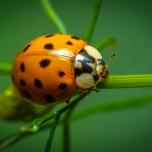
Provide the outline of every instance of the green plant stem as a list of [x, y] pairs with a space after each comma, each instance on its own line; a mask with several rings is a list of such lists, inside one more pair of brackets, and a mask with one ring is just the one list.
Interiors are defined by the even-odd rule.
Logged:
[[64, 117], [63, 122], [63, 151], [66, 152], [70, 152], [70, 144], [71, 146], [70, 141], [70, 128], [69, 123], [71, 116], [71, 115], [74, 111], [74, 110], [79, 102], [79, 100], [76, 100], [78, 101], [74, 103], [67, 112]]
[[55, 132], [56, 127], [60, 118], [60, 115], [59, 115], [55, 118], [54, 118], [53, 122], [51, 124], [49, 137], [46, 144], [45, 151], [46, 152], [50, 152], [52, 148], [53, 137]]
[[51, 22], [53, 23], [59, 32], [63, 33], [67, 33], [65, 26], [63, 22], [59, 16], [58, 16], [53, 7], [51, 3], [51, 1], [47, 0], [40, 0], [42, 5], [42, 6]]
[[27, 130], [27, 132], [31, 131], [34, 132], [38, 130], [38, 128], [39, 130], [41, 126], [49, 120], [50, 120], [58, 116], [59, 115], [60, 115], [65, 112], [72, 107], [79, 101], [83, 98], [85, 97], [82, 95], [80, 95], [78, 96], [72, 101], [67, 105], [59, 110], [60, 111], [54, 112], [50, 111], [52, 112], [49, 113], [41, 117], [36, 119], [28, 126], [23, 129], [26, 133]]
[[152, 87], [152, 74], [137, 74], [133, 75], [109, 75], [109, 76], [102, 85], [101, 83], [99, 87], [102, 88], [110, 88], [108, 89], [117, 88], [133, 88], [137, 87], [135, 88], [144, 87]]
[[98, 16], [101, 6], [102, 0], [95, 0], [94, 6], [90, 20], [87, 30], [86, 35], [85, 37], [88, 42], [90, 42], [94, 31], [97, 20], [97, 19], [99, 15]]
[[11, 64], [3, 62], [0, 62], [0, 74], [10, 74], [12, 66]]
[[17, 142], [19, 140], [25, 137], [25, 135], [29, 134], [28, 133], [24, 134], [26, 133], [20, 132], [18, 133], [16, 135], [16, 133], [3, 139], [4, 140], [0, 140], [0, 150], [5, 149], [7, 146], [8, 148], [8, 144], [10, 146]]
[[[150, 104], [152, 104], [152, 95], [150, 94], [151, 95], [142, 96], [131, 98], [121, 100], [117, 101], [107, 102], [99, 101], [97, 105], [93, 105], [90, 107], [84, 109], [77, 112], [73, 115], [71, 117], [70, 122], [73, 122], [81, 119], [84, 118], [98, 114], [104, 112], [109, 112], [126, 109], [134, 108]], [[31, 135], [35, 135], [31, 132], [19, 132], [15, 134], [6, 138], [0, 141], [0, 150], [4, 149], [14, 144], [22, 139]], [[35, 133], [40, 133], [40, 132], [49, 128], [50, 128], [50, 124], [47, 124], [42, 127], [41, 127], [39, 131]], [[59, 124], [60, 125], [64, 123], [64, 119], [62, 119]]]
[[63, 152], [70, 152], [70, 144], [71, 146], [70, 141], [71, 141], [70, 138], [70, 129], [69, 122], [64, 122], [63, 125]]
[[[81, 99], [79, 98], [84, 96], [78, 96], [70, 105], [70, 107], [69, 111], [67, 108], [69, 108], [69, 104], [68, 106], [66, 106], [57, 112], [56, 111], [56, 116], [53, 120], [51, 127], [50, 134], [46, 145], [45, 152], [50, 152], [51, 150], [53, 139], [53, 138], [55, 131], [57, 125], [60, 118], [64, 111], [65, 112], [67, 109], [68, 111], [65, 117], [65, 122], [63, 124], [64, 128], [65, 126], [64, 134], [66, 138], [64, 139], [67, 141], [64, 141], [65, 145], [64, 146], [64, 151], [66, 148], [66, 152], [69, 152], [70, 151], [69, 144], [69, 138], [68, 138], [70, 134], [69, 135], [69, 130], [68, 121], [71, 113], [78, 102], [79, 100], [77, 99]], [[41, 124], [39, 124], [38, 128], [40, 128], [42, 124], [48, 120], [48, 114], [46, 118], [46, 116], [41, 117], [43, 118], [43, 122], [41, 119]]]
[[148, 95], [146, 95], [137, 97], [129, 98], [125, 99], [117, 100], [110, 102], [106, 103], [108, 102], [101, 103], [87, 108], [79, 111], [76, 113], [71, 117], [71, 121], [76, 121], [80, 119], [95, 115], [96, 114], [104, 112], [109, 112], [121, 110], [126, 109], [135, 108], [143, 106], [150, 104], [152, 104], [152, 94]]
[[97, 49], [103, 51], [101, 50], [108, 48], [106, 49], [113, 47], [115, 45], [116, 41], [115, 37], [111, 36], [107, 36], [105, 37], [100, 40], [98, 41], [100, 42], [98, 42], [94, 45]]

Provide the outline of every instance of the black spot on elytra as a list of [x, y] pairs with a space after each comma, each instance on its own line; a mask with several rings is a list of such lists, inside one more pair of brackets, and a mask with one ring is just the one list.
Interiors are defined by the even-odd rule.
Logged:
[[22, 87], [26, 86], [26, 84], [25, 80], [21, 79], [19, 82]]
[[48, 34], [50, 35], [46, 35], [45, 38], [46, 38], [54, 36], [54, 34]]
[[52, 95], [48, 94], [45, 94], [44, 97], [47, 103], [51, 103], [55, 102], [55, 100]]
[[96, 73], [94, 75], [93, 73], [93, 78], [96, 82], [99, 78], [99, 77], [97, 73]]
[[59, 84], [58, 88], [62, 90], [66, 89], [68, 86], [66, 83], [62, 83], [60, 84]]
[[23, 50], [23, 52], [27, 51], [28, 49], [31, 45], [32, 44], [28, 44]]
[[39, 64], [41, 65], [39, 66], [45, 68], [46, 67], [50, 64], [51, 60], [49, 59], [42, 59]]
[[58, 73], [60, 78], [61, 77], [62, 77], [66, 74], [62, 71], [59, 71]]
[[34, 81], [34, 83], [35, 87], [39, 88], [43, 88], [41, 87], [43, 86], [40, 80], [36, 78]]
[[69, 45], [73, 45], [73, 43], [71, 41], [67, 41], [66, 44]]
[[75, 36], [71, 36], [72, 39], [80, 40], [78, 39], [81, 39]]
[[54, 47], [52, 43], [47, 43], [49, 44], [45, 44], [44, 47], [45, 49], [52, 50]]
[[26, 99], [31, 99], [32, 97], [30, 93], [26, 90], [22, 90], [22, 93], [23, 97], [28, 98]]
[[21, 72], [25, 72], [25, 64], [22, 62], [20, 65], [20, 70]]
[[83, 72], [83, 70], [78, 68], [75, 68], [75, 76], [80, 76]]

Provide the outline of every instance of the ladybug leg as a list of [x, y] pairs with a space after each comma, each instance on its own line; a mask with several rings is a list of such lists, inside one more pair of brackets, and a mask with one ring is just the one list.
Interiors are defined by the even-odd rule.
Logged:
[[87, 97], [87, 96], [89, 89], [81, 89], [81, 95]]
[[100, 92], [100, 89], [97, 89], [97, 85], [96, 84], [91, 88], [96, 92]]
[[70, 104], [70, 98], [68, 98], [65, 102], [68, 104], [69, 102]]
[[88, 93], [88, 89], [81, 89], [81, 94], [83, 95], [87, 95]]

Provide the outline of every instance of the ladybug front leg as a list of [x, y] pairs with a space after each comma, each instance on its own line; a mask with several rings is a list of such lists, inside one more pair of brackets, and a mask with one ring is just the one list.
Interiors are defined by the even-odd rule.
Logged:
[[80, 93], [82, 96], [86, 96], [86, 98], [89, 91], [89, 89], [82, 89], [81, 88]]
[[92, 88], [95, 92], [99, 92], [100, 90], [101, 89], [97, 89], [97, 84], [95, 84]]

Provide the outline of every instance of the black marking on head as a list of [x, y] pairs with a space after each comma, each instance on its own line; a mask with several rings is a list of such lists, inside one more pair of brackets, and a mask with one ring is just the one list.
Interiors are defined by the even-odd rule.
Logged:
[[71, 36], [71, 38], [78, 40], [79, 40], [81, 39], [75, 36]]
[[36, 88], [42, 88], [43, 86], [43, 85], [40, 80], [36, 78], [34, 81], [34, 84]]
[[25, 72], [25, 66], [23, 62], [21, 62], [20, 66], [20, 70], [21, 72]]
[[48, 34], [50, 35], [46, 35], [45, 38], [46, 38], [54, 36], [54, 34]]
[[95, 73], [93, 74], [93, 78], [96, 82], [99, 78], [99, 77], [97, 73]]
[[51, 103], [55, 102], [55, 100], [52, 95], [48, 94], [45, 94], [44, 97], [47, 103]]
[[28, 49], [31, 45], [32, 44], [28, 44], [23, 50], [23, 52], [27, 51]]
[[88, 54], [85, 50], [81, 50], [79, 54], [84, 56], [85, 58], [83, 59], [86, 59], [86, 62], [91, 63], [95, 63], [95, 59]]
[[73, 45], [73, 43], [71, 41], [67, 41], [66, 44], [69, 45]]
[[87, 64], [82, 62], [82, 69], [83, 73], [92, 73], [93, 70], [92, 67]]
[[28, 98], [26, 99], [31, 99], [32, 97], [30, 93], [26, 90], [22, 90], [22, 93], [23, 97]]
[[26, 85], [26, 84], [25, 80], [21, 79], [20, 80], [19, 82], [22, 87], [25, 87]]
[[52, 43], [47, 43], [49, 44], [45, 44], [44, 47], [45, 49], [52, 50], [54, 47]]
[[62, 90], [66, 89], [68, 86], [66, 83], [62, 83], [60, 84], [59, 84], [58, 88]]
[[75, 68], [75, 76], [80, 76], [83, 72], [83, 70], [79, 68]]
[[49, 59], [42, 59], [39, 64], [40, 64], [40, 67], [44, 68], [48, 66], [50, 64], [51, 60]]
[[65, 74], [63, 71], [58, 71], [59, 77], [63, 77]]

